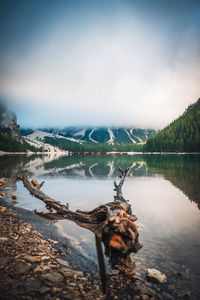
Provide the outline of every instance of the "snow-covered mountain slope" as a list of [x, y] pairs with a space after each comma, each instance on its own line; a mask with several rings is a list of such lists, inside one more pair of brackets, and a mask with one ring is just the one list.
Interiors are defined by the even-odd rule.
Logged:
[[124, 128], [85, 128], [67, 127], [69, 128], [58, 129], [54, 129], [28, 130], [21, 130], [25, 141], [34, 146], [38, 148], [42, 148], [46, 151], [55, 152], [67, 149], [71, 151], [79, 151], [86, 146], [91, 147], [93, 146], [97, 148], [107, 145], [110, 149], [125, 144], [141, 144], [145, 143], [148, 138], [156, 134], [155, 130], [146, 129]]
[[69, 127], [62, 129], [56, 129], [46, 130], [48, 133], [55, 134], [58, 136], [62, 136], [68, 138], [73, 138], [79, 142], [84, 141], [95, 143], [106, 143], [114, 145], [114, 144], [129, 143], [133, 144], [138, 143], [145, 143], [148, 138], [153, 136], [156, 132], [155, 130], [149, 129], [124, 128], [102, 128], [104, 127], [96, 128], [83, 128]]
[[62, 151], [59, 147], [55, 146], [52, 145], [45, 142], [45, 138], [48, 137], [55, 138], [56, 135], [54, 135], [50, 133], [39, 130], [35, 130], [34, 132], [23, 137], [25, 141], [36, 148], [41, 149], [43, 149], [43, 151], [52, 152], [65, 152], [67, 151]]

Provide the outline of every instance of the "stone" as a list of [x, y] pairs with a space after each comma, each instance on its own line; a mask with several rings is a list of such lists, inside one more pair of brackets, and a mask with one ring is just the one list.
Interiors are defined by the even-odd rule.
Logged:
[[178, 270], [177, 275], [182, 276], [182, 272], [179, 271]]
[[29, 238], [28, 241], [30, 243], [34, 243], [38, 242], [38, 240], [34, 238]]
[[42, 262], [47, 261], [51, 260], [50, 259], [50, 257], [48, 256], [42, 256], [41, 259]]
[[24, 283], [24, 286], [26, 290], [31, 291], [37, 291], [41, 286], [41, 281], [39, 279], [35, 278], [27, 278]]
[[42, 267], [39, 265], [35, 267], [33, 273], [41, 273], [42, 271]]
[[12, 199], [15, 200], [17, 199], [17, 195], [16, 194], [12, 194]]
[[48, 265], [42, 265], [41, 268], [43, 272], [50, 271], [51, 269], [52, 268]]
[[46, 286], [42, 286], [39, 291], [40, 291], [40, 292], [42, 295], [50, 291], [52, 289]]
[[188, 300], [192, 299], [191, 294], [191, 292], [190, 291], [184, 292], [186, 291], [181, 291], [183, 292], [180, 292], [177, 296], [182, 299]]
[[43, 274], [41, 277], [42, 279], [46, 281], [51, 281], [49, 282], [54, 283], [56, 284], [60, 283], [64, 280], [63, 276], [59, 273], [56, 272], [52, 272], [48, 274]]
[[72, 282], [68, 283], [68, 286], [72, 287], [76, 287], [77, 285], [75, 284], [77, 283]]
[[147, 278], [152, 281], [155, 282], [159, 283], [163, 283], [167, 281], [167, 279], [166, 275], [155, 269], [152, 269], [148, 268], [147, 273]]
[[8, 209], [5, 207], [0, 206], [0, 213], [2, 213]]
[[115, 269], [113, 269], [112, 272], [112, 274], [116, 275], [119, 274], [119, 270]]
[[51, 291], [53, 292], [51, 293], [57, 293], [62, 291], [62, 288], [54, 287], [53, 287]]
[[31, 264], [28, 263], [23, 261], [18, 261], [20, 262], [16, 262], [16, 264], [14, 266], [14, 271], [18, 274], [23, 274], [28, 272], [31, 268]]
[[175, 285], [172, 285], [172, 284], [168, 286], [168, 289], [171, 290], [175, 290]]
[[69, 268], [70, 268], [70, 266], [68, 262], [62, 259], [58, 258], [57, 257], [57, 262], [64, 266], [65, 266]]
[[147, 295], [141, 295], [141, 300], [149, 300], [149, 296]]
[[68, 268], [64, 267], [66, 268], [61, 268], [59, 271], [65, 276], [69, 276], [70, 273], [72, 277], [74, 273], [75, 274], [82, 277], [83, 276], [83, 272], [81, 271], [74, 270], [70, 268]]
[[6, 184], [6, 180], [2, 178], [0, 180], [0, 187]]
[[41, 261], [41, 260], [32, 256], [26, 255], [23, 257], [22, 256], [23, 259], [31, 263], [40, 263]]
[[19, 203], [20, 202], [18, 202], [14, 200], [10, 203], [13, 205], [15, 205]]
[[174, 300], [174, 297], [168, 293], [164, 292], [163, 292], [162, 296], [163, 294], [163, 299], [166, 300]]
[[8, 262], [8, 258], [3, 256], [1, 256], [0, 259], [0, 268], [1, 268], [7, 265]]
[[9, 240], [8, 239], [7, 237], [0, 237], [0, 242], [4, 242]]

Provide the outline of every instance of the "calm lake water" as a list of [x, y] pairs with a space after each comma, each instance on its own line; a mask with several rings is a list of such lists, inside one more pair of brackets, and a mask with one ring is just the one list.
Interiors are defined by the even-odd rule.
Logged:
[[[132, 259], [136, 262], [136, 274], [141, 281], [145, 280], [146, 268], [155, 268], [166, 274], [168, 278], [167, 284], [161, 285], [152, 284], [153, 289], [162, 289], [173, 296], [176, 294], [180, 295], [188, 292], [192, 294], [194, 299], [199, 299], [200, 259], [200, 155], [151, 155], [115, 156], [111, 155], [105, 156], [74, 156], [56, 157], [52, 155], [30, 156], [16, 155], [18, 156], [0, 156], [0, 177], [12, 177], [24, 174], [25, 170], [40, 181], [45, 180], [45, 184], [42, 189], [50, 196], [62, 203], [69, 203], [70, 209], [90, 210], [102, 204], [112, 201], [114, 196], [113, 183], [118, 174], [117, 165], [123, 169], [130, 167], [130, 172], [123, 186], [123, 197], [129, 200], [133, 211], [138, 217], [140, 238], [143, 248], [136, 254], [132, 255]], [[69, 221], [59, 221], [55, 224], [61, 234], [72, 239], [82, 251], [94, 261], [96, 261], [96, 253], [93, 234]], [[17, 189], [18, 200], [18, 206], [30, 210], [36, 209], [40, 211], [45, 210], [43, 203], [30, 195], [20, 182], [13, 186], [13, 190]], [[181, 271], [181, 275], [176, 274]]]

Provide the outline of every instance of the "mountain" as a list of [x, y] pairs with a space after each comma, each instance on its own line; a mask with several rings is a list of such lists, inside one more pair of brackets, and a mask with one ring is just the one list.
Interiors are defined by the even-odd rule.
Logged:
[[12, 111], [8, 110], [4, 104], [0, 102], [0, 132], [8, 135], [13, 139], [19, 142], [22, 142], [22, 137], [20, 131], [19, 125], [17, 124], [17, 120], [16, 116]]
[[9, 110], [3, 102], [0, 102], [0, 151], [13, 152], [24, 152], [28, 150], [34, 151], [36, 149], [32, 147], [31, 147], [23, 141], [22, 136], [20, 132], [20, 127], [17, 123], [17, 119], [15, 113]]
[[188, 107], [184, 113], [177, 119], [171, 123], [166, 127], [162, 130], [158, 132], [155, 136], [148, 139], [144, 148], [145, 151], [152, 152], [200, 152], [200, 98], [198, 101]]
[[128, 128], [88, 128], [69, 127], [65, 128], [59, 129], [56, 128], [36, 130], [22, 130], [23, 136], [26, 142], [37, 147], [44, 147], [50, 151], [51, 151], [52, 147], [58, 147], [59, 149], [73, 151], [73, 152], [96, 151], [141, 151], [144, 144], [148, 138], [153, 136], [156, 132], [153, 130], [148, 129], [146, 130], [142, 129]]

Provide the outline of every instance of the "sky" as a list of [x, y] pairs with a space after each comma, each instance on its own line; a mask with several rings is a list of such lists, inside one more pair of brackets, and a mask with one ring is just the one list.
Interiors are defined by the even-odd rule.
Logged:
[[195, 0], [67, 0], [0, 0], [0, 99], [8, 104], [16, 112], [19, 124], [23, 127], [35, 127], [96, 126], [122, 126], [161, 129], [184, 112], [188, 105], [195, 102], [200, 96], [200, 1]]

